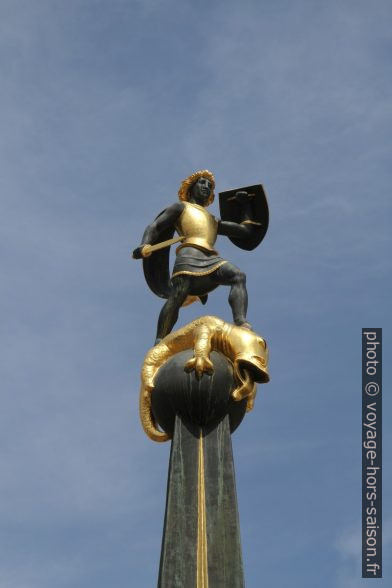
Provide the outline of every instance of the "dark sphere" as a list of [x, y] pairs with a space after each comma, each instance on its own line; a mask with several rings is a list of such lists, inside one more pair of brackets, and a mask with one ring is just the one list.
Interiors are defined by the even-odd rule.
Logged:
[[172, 437], [176, 414], [178, 414], [186, 424], [213, 429], [228, 413], [230, 422], [231, 433], [239, 426], [246, 412], [246, 398], [239, 402], [234, 401], [231, 397], [231, 393], [236, 386], [233, 375], [232, 365], [223, 355], [217, 352], [211, 352], [210, 358], [214, 366], [214, 373], [210, 375], [204, 373], [199, 380], [196, 376], [195, 371], [187, 372], [183, 368], [187, 360], [193, 357], [193, 350], [187, 350], [178, 353], [165, 363], [160, 369], [155, 379], [154, 388], [151, 395], [152, 411], [155, 419], [162, 429]]

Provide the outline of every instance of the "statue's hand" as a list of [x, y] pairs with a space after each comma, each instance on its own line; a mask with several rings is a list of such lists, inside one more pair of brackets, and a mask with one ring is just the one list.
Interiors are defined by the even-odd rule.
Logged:
[[135, 249], [134, 250], [132, 254], [132, 258], [137, 259], [141, 259], [145, 257], [145, 255], [143, 255], [142, 251], [145, 246], [145, 244], [142, 244], [142, 245], [138, 247]]
[[249, 194], [248, 192], [244, 191], [237, 191], [234, 198], [239, 202], [247, 202], [251, 200], [254, 196], [254, 194]]

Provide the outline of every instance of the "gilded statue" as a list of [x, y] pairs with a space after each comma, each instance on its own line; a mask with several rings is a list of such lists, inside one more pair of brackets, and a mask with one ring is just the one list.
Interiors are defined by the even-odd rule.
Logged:
[[211, 375], [214, 370], [210, 357], [211, 350], [220, 352], [231, 362], [236, 386], [231, 395], [234, 401], [240, 401], [247, 397], [247, 411], [252, 410], [256, 393], [256, 382], [265, 383], [269, 381], [268, 364], [268, 349], [265, 340], [260, 336], [251, 330], [228, 323], [215, 316], [205, 316], [195, 320], [165, 337], [160, 342], [147, 352], [143, 364], [141, 376], [140, 405], [140, 415], [143, 428], [146, 433], [152, 440], [160, 442], [170, 439], [168, 434], [159, 430], [151, 409], [151, 393], [154, 387], [154, 381], [159, 370], [171, 357], [180, 352], [187, 349], [193, 350], [193, 355], [184, 365], [185, 371], [194, 371], [198, 379], [205, 373]]

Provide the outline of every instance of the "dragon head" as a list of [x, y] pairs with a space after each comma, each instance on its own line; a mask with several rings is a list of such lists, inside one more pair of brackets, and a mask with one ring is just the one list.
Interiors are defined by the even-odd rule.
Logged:
[[266, 383], [269, 381], [268, 364], [268, 349], [265, 340], [259, 335], [251, 330], [236, 326], [231, 329], [229, 337], [230, 344], [234, 358], [233, 357], [234, 372], [238, 385], [232, 394], [233, 398], [238, 401], [246, 397], [249, 397], [248, 406], [248, 410], [252, 409], [256, 388], [255, 383]]

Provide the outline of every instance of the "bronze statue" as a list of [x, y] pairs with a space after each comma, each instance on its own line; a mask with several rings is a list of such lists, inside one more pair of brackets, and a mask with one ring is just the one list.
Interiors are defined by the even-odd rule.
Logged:
[[[180, 307], [193, 302], [198, 299], [205, 305], [209, 292], [221, 285], [230, 286], [229, 301], [232, 310], [234, 323], [245, 328], [252, 329], [246, 318], [248, 301], [245, 274], [233, 264], [221, 258], [214, 247], [217, 235], [226, 235], [239, 247], [250, 250], [256, 247], [265, 235], [268, 225], [268, 208], [263, 189], [261, 185], [249, 187], [220, 194], [221, 219], [217, 219], [206, 209], [214, 200], [215, 177], [209, 170], [202, 170], [194, 173], [182, 182], [178, 193], [179, 201], [165, 209], [146, 229], [142, 238], [142, 244], [133, 251], [133, 258], [144, 258], [144, 271], [147, 283], [154, 293], [167, 300], [159, 315], [156, 338], [157, 343], [169, 333], [177, 321]], [[171, 278], [169, 272], [169, 245], [181, 242], [176, 251], [176, 259]], [[172, 239], [175, 229], [180, 237]]]
[[[206, 208], [214, 201], [215, 178], [209, 170], [202, 170], [194, 173], [182, 182], [178, 193], [179, 201], [163, 210], [144, 232], [141, 245], [134, 250], [133, 258], [142, 258], [145, 278], [152, 291], [166, 300], [159, 317], [155, 344], [146, 354], [141, 371], [140, 416], [144, 431], [151, 440], [159, 442], [171, 440], [171, 446], [165, 516], [158, 581], [158, 588], [225, 586], [232, 588], [244, 588], [244, 580], [231, 437], [247, 412], [253, 408], [256, 392], [256, 383], [264, 384], [269, 381], [267, 345], [263, 337], [254, 332], [247, 320], [247, 294], [245, 274], [237, 267], [219, 256], [215, 244], [218, 235], [226, 235], [237, 247], [252, 251], [262, 240], [268, 228], [268, 205], [261, 184], [219, 193], [220, 219], [216, 219]], [[230, 286], [229, 301], [233, 315], [233, 325], [215, 316], [202, 316], [172, 332], [178, 317], [180, 307], [198, 300], [205, 305], [209, 292], [221, 285]], [[178, 244], [173, 272], [169, 272], [170, 245]]]

